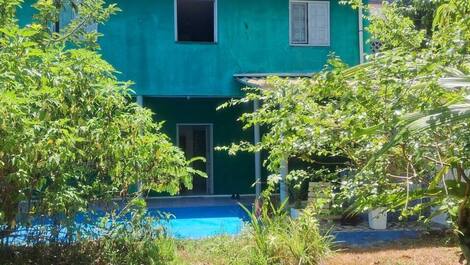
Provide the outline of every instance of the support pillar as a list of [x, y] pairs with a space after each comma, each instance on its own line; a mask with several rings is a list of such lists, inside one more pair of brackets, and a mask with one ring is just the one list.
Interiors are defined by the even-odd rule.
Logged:
[[282, 204], [288, 197], [288, 191], [286, 183], [286, 178], [288, 174], [288, 161], [287, 159], [283, 159], [281, 162], [280, 169], [280, 177], [281, 175], [280, 184], [280, 200]]
[[[261, 155], [259, 151], [255, 153], [255, 176], [256, 198], [259, 198], [261, 194], [261, 188], [262, 190], [261, 183]], [[254, 127], [254, 143], [255, 145], [259, 144], [261, 139], [260, 131], [260, 127], [257, 123]], [[259, 105], [259, 101], [255, 99], [254, 104], [254, 112], [258, 111]]]
[[[143, 96], [137, 96], [136, 98], [136, 102], [139, 106], [143, 107], [144, 103], [144, 99]], [[140, 179], [137, 183], [137, 191], [140, 193], [142, 190], [142, 182]]]

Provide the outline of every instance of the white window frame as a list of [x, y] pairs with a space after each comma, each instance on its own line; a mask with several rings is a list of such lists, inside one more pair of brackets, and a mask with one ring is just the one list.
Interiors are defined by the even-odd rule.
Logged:
[[[318, 1], [298, 0], [290, 0], [289, 3], [289, 44], [290, 46], [311, 47], [330, 47], [331, 45], [331, 8], [330, 1]], [[328, 27], [329, 25], [328, 34], [328, 42], [329, 43], [320, 45], [318, 44], [310, 43], [310, 27], [309, 12], [307, 15], [307, 43], [294, 43], [292, 39], [292, 3], [306, 3], [307, 5], [307, 10], [309, 5], [309, 3], [326, 3], [328, 7]]]
[[178, 38], [178, 5], [177, 1], [179, 0], [174, 0], [174, 32], [175, 42], [182, 43], [200, 43], [204, 44], [205, 43], [210, 44], [214, 44], [218, 43], [218, 0], [212, 0], [214, 3], [214, 41], [212, 42], [205, 42], [185, 41], [179, 41]]

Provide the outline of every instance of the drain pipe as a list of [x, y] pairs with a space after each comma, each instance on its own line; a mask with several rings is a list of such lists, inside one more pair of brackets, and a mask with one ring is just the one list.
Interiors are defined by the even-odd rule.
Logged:
[[360, 64], [363, 64], [365, 59], [364, 46], [364, 32], [363, 13], [363, 8], [361, 5], [358, 9], [358, 17], [359, 33], [358, 31], [359, 37], [359, 56], [360, 56], [359, 60]]

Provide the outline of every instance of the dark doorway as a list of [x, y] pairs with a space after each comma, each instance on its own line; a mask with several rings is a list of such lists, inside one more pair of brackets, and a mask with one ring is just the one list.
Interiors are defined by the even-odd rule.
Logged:
[[192, 163], [192, 167], [198, 170], [205, 172], [208, 176], [208, 178], [198, 177], [200, 176], [194, 176], [193, 181], [193, 190], [182, 189], [181, 195], [205, 195], [213, 193], [211, 185], [212, 181], [211, 170], [212, 156], [211, 125], [190, 125], [182, 124], [177, 126], [178, 138], [178, 145], [184, 152], [188, 160], [195, 157], [204, 157], [206, 161], [196, 161]]

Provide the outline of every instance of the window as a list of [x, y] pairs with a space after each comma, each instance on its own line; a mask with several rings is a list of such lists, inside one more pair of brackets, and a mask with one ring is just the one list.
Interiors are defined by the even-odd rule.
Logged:
[[175, 0], [176, 12], [176, 41], [201, 42], [216, 42], [216, 0]]
[[290, 6], [290, 43], [293, 45], [316, 46], [330, 46], [330, 7], [328, 1], [291, 1]]

